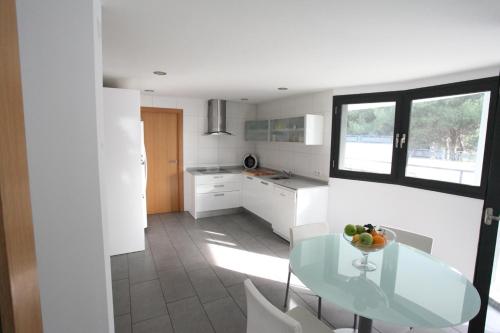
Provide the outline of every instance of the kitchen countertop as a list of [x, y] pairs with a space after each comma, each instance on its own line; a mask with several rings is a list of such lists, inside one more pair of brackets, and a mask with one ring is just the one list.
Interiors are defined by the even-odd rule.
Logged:
[[273, 175], [261, 176], [257, 176], [247, 173], [246, 169], [240, 166], [228, 166], [230, 167], [210, 168], [189, 168], [185, 170], [193, 175], [231, 174], [242, 174], [245, 176], [252, 177], [256, 178], [285, 187], [296, 190], [303, 188], [319, 187], [324, 186], [328, 186], [328, 182], [298, 175], [294, 175], [288, 179], [275, 180], [270, 178], [278, 175], [282, 175], [282, 172], [265, 168], [276, 173]]
[[185, 170], [193, 175], [204, 175], [225, 174], [241, 174], [245, 169], [241, 166], [226, 166], [224, 167], [210, 168], [202, 167], [196, 168], [198, 167], [188, 168]]

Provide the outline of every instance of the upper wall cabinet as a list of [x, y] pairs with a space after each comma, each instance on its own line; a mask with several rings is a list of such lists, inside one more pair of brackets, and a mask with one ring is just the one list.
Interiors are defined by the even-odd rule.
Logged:
[[258, 120], [254, 121], [245, 121], [245, 141], [269, 141], [269, 120]]
[[287, 118], [267, 120], [246, 121], [245, 126], [245, 141], [260, 141], [283, 142], [302, 143], [306, 145], [323, 145], [323, 115], [317, 115], [307, 114], [303, 116]]

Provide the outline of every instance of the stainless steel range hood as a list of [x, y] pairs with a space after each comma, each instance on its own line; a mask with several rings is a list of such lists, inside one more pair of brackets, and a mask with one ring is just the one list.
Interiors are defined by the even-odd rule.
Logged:
[[208, 130], [206, 135], [233, 135], [227, 131], [226, 122], [226, 100], [214, 99], [208, 100]]

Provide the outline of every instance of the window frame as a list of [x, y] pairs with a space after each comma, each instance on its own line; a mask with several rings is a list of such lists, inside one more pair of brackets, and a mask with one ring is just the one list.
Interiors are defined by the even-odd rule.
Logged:
[[[472, 80], [407, 90], [361, 94], [339, 95], [333, 97], [331, 150], [330, 161], [330, 177], [393, 184], [400, 185], [445, 193], [475, 198], [484, 198], [490, 161], [491, 152], [493, 141], [493, 130], [499, 91], [499, 77], [490, 77], [482, 79]], [[490, 102], [488, 110], [488, 117], [480, 185], [476, 186], [433, 180], [405, 176], [408, 149], [410, 117], [412, 100], [472, 93], [490, 91]], [[382, 174], [344, 170], [339, 169], [339, 155], [340, 151], [342, 106], [346, 104], [381, 102], [396, 102], [396, 108], [393, 143], [391, 174]], [[397, 133], [402, 134], [407, 134], [407, 141], [403, 148], [396, 148], [394, 141]]]

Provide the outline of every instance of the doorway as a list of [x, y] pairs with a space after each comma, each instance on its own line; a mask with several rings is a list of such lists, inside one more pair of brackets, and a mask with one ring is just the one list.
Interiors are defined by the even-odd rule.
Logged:
[[183, 111], [179, 109], [174, 109], [150, 107], [141, 107], [141, 116], [144, 123], [144, 138], [147, 160], [147, 186], [146, 191], [147, 213], [151, 214], [175, 212], [183, 211], [183, 139]]

